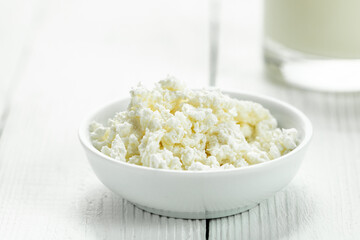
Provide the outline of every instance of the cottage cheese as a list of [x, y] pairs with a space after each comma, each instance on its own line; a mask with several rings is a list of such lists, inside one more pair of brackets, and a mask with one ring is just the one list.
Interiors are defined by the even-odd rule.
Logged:
[[153, 89], [149, 90], [140, 85], [131, 91], [131, 101], [126, 111], [116, 113], [114, 117], [108, 120], [107, 127], [94, 121], [90, 126], [90, 135], [93, 145], [101, 152], [119, 161], [155, 168], [182, 170], [203, 170], [236, 168], [264, 162], [277, 158], [293, 150], [298, 144], [296, 129], [277, 129], [277, 122], [267, 109], [257, 103], [233, 99], [217, 90], [194, 90], [188, 89], [180, 82], [173, 78], [168, 78], [157, 83]]

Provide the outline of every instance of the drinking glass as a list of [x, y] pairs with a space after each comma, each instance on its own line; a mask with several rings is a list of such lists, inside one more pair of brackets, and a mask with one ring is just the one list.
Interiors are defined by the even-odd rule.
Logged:
[[264, 13], [264, 57], [267, 74], [272, 79], [305, 88], [317, 90], [344, 92], [360, 90], [360, 0], [265, 0]]

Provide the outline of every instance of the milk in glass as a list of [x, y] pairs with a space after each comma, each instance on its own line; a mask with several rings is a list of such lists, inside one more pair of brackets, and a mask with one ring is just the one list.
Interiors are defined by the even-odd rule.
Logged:
[[265, 0], [264, 19], [264, 50], [266, 66], [270, 77], [302, 87], [320, 90], [339, 91], [356, 91], [360, 89], [360, 0]]

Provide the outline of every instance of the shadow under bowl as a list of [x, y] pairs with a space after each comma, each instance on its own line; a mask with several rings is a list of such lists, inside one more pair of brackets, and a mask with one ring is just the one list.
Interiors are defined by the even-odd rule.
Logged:
[[312, 126], [309, 120], [301, 111], [290, 105], [276, 99], [255, 94], [237, 92], [223, 91], [223, 93], [240, 100], [247, 100], [259, 103], [269, 110], [278, 121], [279, 128], [295, 128], [299, 131], [300, 144], [291, 152], [279, 158], [263, 163], [241, 168], [209, 171], [181, 171], [149, 168], [115, 160], [103, 154], [92, 145], [89, 135], [89, 124], [94, 120], [105, 124], [117, 112], [126, 110], [130, 99], [118, 100], [102, 107], [91, 114], [82, 122], [79, 131], [79, 137], [94, 172], [104, 185], [114, 192], [133, 203], [140, 208], [153, 213], [166, 216], [179, 218], [204, 219], [223, 217], [243, 212], [255, 206], [262, 201], [270, 197], [290, 183], [298, 171], [304, 156], [312, 135]]

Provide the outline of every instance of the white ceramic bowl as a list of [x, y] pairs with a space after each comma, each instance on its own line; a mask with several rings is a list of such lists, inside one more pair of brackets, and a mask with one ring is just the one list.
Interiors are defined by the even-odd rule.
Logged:
[[93, 120], [104, 123], [117, 112], [125, 110], [130, 99], [119, 100], [106, 105], [88, 116], [81, 125], [79, 131], [79, 137], [91, 165], [98, 178], [110, 189], [133, 203], [140, 208], [153, 213], [173, 217], [199, 219], [221, 217], [231, 215], [245, 211], [255, 206], [262, 201], [270, 197], [290, 183], [299, 169], [312, 134], [312, 126], [308, 118], [301, 112], [290, 105], [275, 99], [253, 94], [234, 92], [223, 92], [234, 98], [258, 102], [268, 109], [278, 121], [279, 127], [288, 128], [295, 128], [299, 131], [301, 142], [298, 147], [289, 153], [275, 160], [247, 167], [227, 170], [203, 171], [182, 171], [155, 169], [117, 161], [103, 154], [92, 146], [89, 136], [89, 123]]

